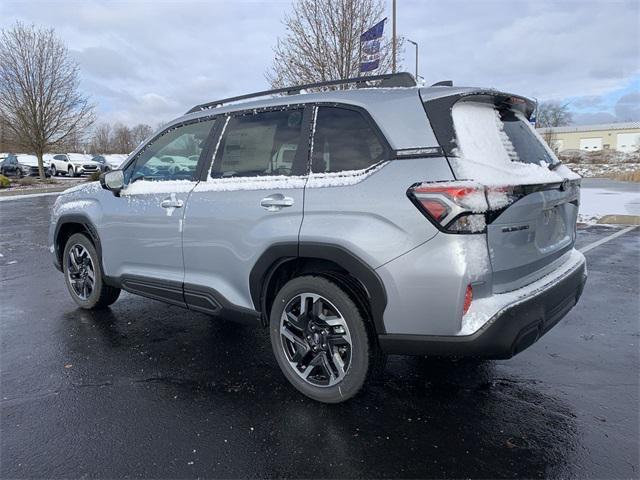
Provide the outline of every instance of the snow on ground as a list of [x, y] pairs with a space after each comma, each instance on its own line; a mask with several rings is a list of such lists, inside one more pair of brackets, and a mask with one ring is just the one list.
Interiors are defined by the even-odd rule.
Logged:
[[600, 177], [606, 177], [623, 173], [628, 173], [638, 171], [640, 171], [640, 163], [611, 163], [589, 164], [565, 163], [565, 164], [569, 169], [583, 177], [587, 178]]
[[598, 219], [606, 215], [636, 215], [640, 216], [640, 189], [632, 190], [623, 190], [614, 188], [600, 187], [583, 187], [581, 190], [581, 197], [578, 222], [590, 224], [596, 223]]

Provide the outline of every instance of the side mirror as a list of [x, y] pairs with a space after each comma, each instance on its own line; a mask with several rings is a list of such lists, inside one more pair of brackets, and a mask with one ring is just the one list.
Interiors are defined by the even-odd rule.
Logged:
[[99, 180], [101, 185], [104, 189], [112, 191], [115, 196], [119, 196], [120, 192], [124, 186], [124, 174], [122, 170], [113, 170], [100, 174]]

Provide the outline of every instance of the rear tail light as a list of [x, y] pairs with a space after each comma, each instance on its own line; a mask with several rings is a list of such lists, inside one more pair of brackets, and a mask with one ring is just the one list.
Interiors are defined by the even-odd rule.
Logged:
[[444, 183], [440, 182], [416, 184], [407, 191], [409, 197], [420, 210], [441, 230], [450, 233], [482, 233], [486, 231], [486, 225], [489, 212], [502, 209], [507, 206], [513, 201], [511, 187], [493, 187], [489, 188], [473, 182], [462, 181]]
[[484, 214], [488, 209], [484, 186], [469, 182], [419, 184], [409, 189], [408, 195], [417, 207], [440, 229], [452, 233], [480, 233], [485, 231], [486, 226]]

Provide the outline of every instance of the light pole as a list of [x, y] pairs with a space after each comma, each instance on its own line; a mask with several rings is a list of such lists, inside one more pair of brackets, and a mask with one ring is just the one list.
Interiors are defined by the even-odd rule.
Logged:
[[415, 46], [415, 77], [416, 81], [417, 81], [419, 77], [418, 72], [418, 56], [419, 50], [418, 43], [407, 38], [406, 39], [407, 41]]
[[397, 46], [396, 37], [396, 0], [392, 0], [392, 73], [396, 73], [396, 50]]

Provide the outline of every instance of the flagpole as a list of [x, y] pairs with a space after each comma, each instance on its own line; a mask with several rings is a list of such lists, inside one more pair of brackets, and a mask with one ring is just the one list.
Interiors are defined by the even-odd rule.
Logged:
[[396, 0], [393, 0], [392, 3], [392, 73], [396, 73], [396, 44], [397, 46], [396, 37]]

